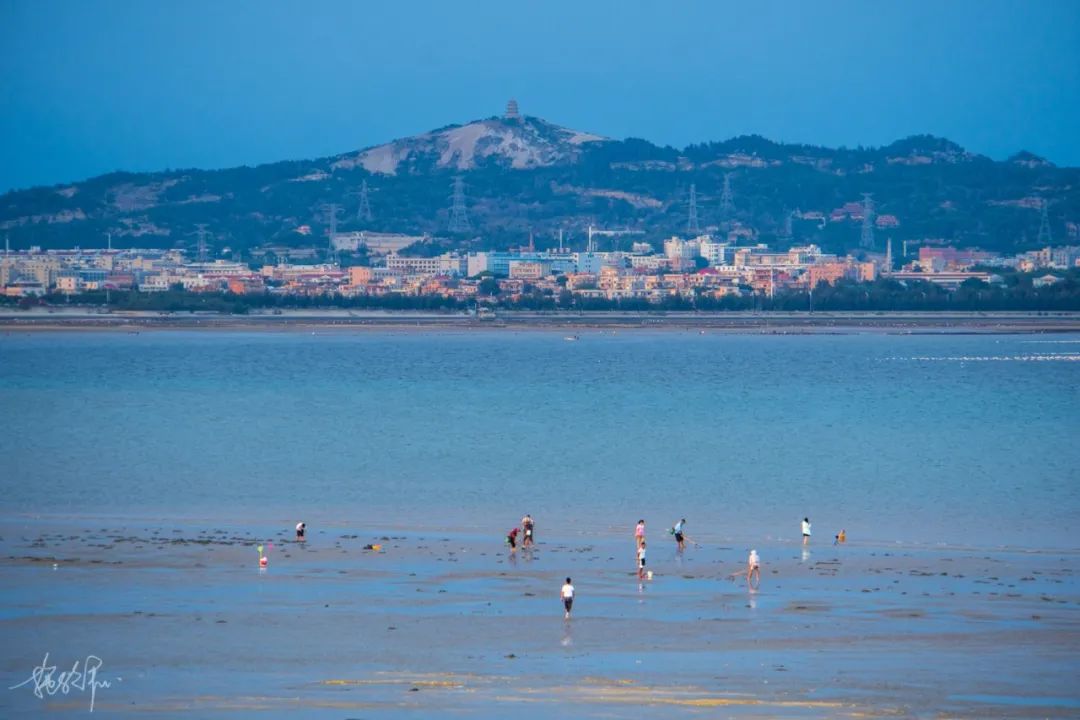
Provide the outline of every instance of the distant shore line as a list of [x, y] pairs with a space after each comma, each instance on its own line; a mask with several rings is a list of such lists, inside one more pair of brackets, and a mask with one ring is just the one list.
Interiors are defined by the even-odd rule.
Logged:
[[118, 311], [106, 313], [67, 308], [50, 311], [0, 311], [0, 331], [155, 330], [232, 330], [269, 331], [382, 329], [387, 330], [568, 330], [708, 330], [735, 333], [783, 334], [846, 334], [864, 332], [895, 334], [989, 334], [1080, 332], [1080, 312], [778, 312], [723, 311], [715, 312], [595, 312], [587, 313], [506, 311], [490, 317], [453, 313], [398, 311], [306, 310], [240, 315], [209, 313], [165, 313], [149, 311]]

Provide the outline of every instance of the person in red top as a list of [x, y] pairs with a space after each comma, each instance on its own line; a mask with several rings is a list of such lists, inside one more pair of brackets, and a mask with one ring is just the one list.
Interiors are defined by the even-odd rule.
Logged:
[[514, 527], [508, 534], [506, 540], [507, 544], [509, 545], [512, 553], [516, 552], [516, 539], [520, 528]]

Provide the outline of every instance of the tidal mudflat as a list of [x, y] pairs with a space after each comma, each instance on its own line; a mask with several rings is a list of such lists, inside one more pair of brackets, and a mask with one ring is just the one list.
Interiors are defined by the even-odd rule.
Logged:
[[[94, 711], [102, 716], [283, 717], [429, 717], [438, 716], [613, 717], [648, 711], [680, 716], [823, 717], [1076, 717], [1080, 704], [1075, 688], [1080, 625], [1077, 554], [1067, 551], [822, 542], [805, 549], [793, 542], [755, 543], [765, 565], [757, 592], [728, 575], [741, 569], [746, 540], [702, 535], [680, 556], [667, 535], [652, 542], [653, 580], [639, 583], [633, 571], [633, 541], [610, 530], [545, 537], [532, 552], [510, 555], [498, 538], [452, 529], [315, 527], [302, 545], [274, 525], [238, 528], [211, 522], [140, 522], [112, 519], [7, 518], [0, 526], [0, 632], [0, 666], [7, 688], [28, 678], [45, 653], [61, 669], [92, 655], [100, 659]], [[82, 716], [89, 710], [89, 690], [35, 697], [32, 684], [0, 693], [3, 717]], [[579, 590], [572, 620], [564, 622], [557, 590], [568, 574]], [[270, 558], [265, 571], [257, 566], [259, 543]]]

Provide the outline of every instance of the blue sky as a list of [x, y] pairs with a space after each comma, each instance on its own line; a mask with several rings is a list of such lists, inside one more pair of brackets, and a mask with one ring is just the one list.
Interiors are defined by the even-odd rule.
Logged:
[[778, 140], [830, 145], [880, 145], [914, 133], [934, 133], [998, 159], [1027, 148], [1063, 166], [1080, 164], [1080, 1], [878, 1], [633, 2], [462, 0], [455, 2], [140, 0], [0, 0], [0, 190], [76, 180], [117, 169], [208, 168], [316, 157], [352, 150], [445, 125], [500, 113], [508, 97], [516, 97], [525, 113], [616, 138], [634, 136], [677, 146], [753, 132]]

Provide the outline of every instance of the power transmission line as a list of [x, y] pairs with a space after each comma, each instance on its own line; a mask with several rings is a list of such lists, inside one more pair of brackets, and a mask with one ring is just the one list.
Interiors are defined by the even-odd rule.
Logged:
[[874, 247], [874, 211], [872, 198], [872, 194], [868, 193], [863, 193], [863, 215], [860, 239], [860, 243], [861, 247], [870, 249]]
[[700, 234], [700, 228], [698, 218], [698, 212], [696, 190], [696, 185], [692, 183], [689, 190], [687, 233], [696, 235]]
[[373, 219], [373, 214], [371, 208], [369, 196], [369, 188], [366, 180], [363, 180], [359, 192], [353, 194], [358, 196], [358, 206], [356, 215], [356, 219], [361, 222], [371, 222]]
[[471, 231], [471, 224], [469, 220], [466, 208], [465, 186], [463, 176], [459, 175], [454, 178], [452, 189], [450, 215], [448, 226], [448, 231], [454, 233], [463, 233]]
[[1042, 246], [1047, 247], [1052, 245], [1052, 237], [1048, 214], [1048, 202], [1045, 198], [1041, 198], [1041, 214], [1040, 225], [1037, 237], [1037, 242]]
[[328, 227], [328, 236], [327, 257], [336, 260], [336, 248], [334, 243], [337, 233], [338, 212], [341, 209], [337, 203], [329, 203], [324, 206], [324, 210]]
[[732, 186], [732, 179], [733, 173], [724, 173], [722, 189], [720, 200], [720, 208], [721, 220], [725, 223], [730, 223], [734, 216], [735, 209]]
[[208, 245], [205, 238], [208, 234], [206, 223], [200, 223], [195, 225], [197, 229], [195, 234], [198, 236], [197, 247], [197, 261], [201, 263], [207, 262], [208, 256]]

